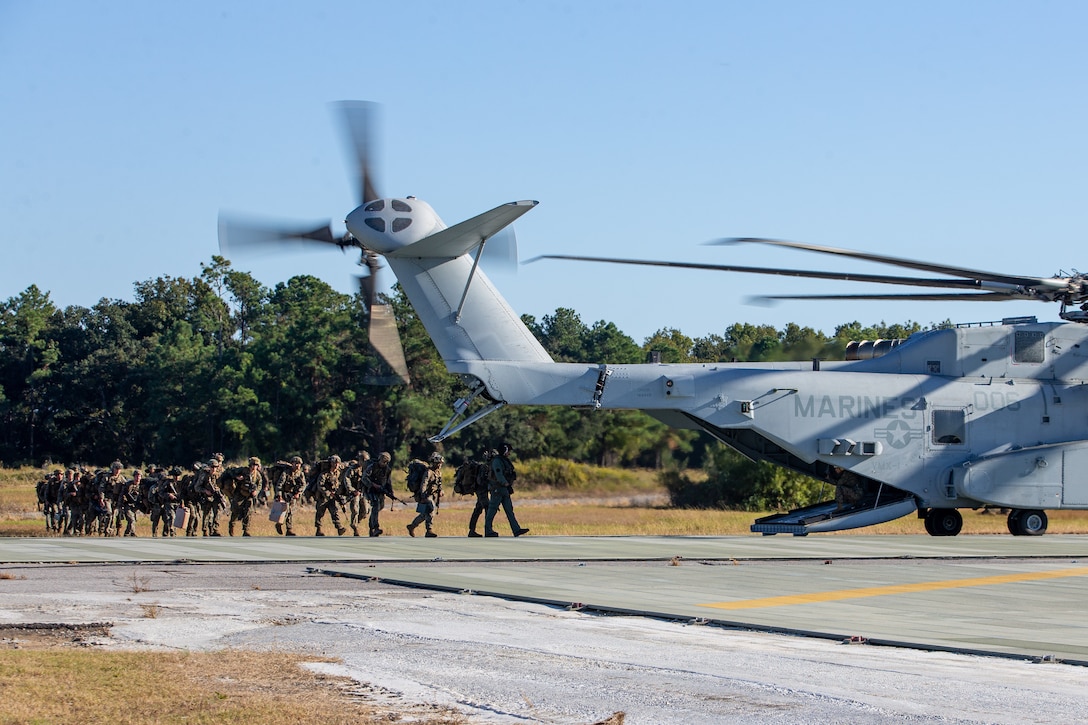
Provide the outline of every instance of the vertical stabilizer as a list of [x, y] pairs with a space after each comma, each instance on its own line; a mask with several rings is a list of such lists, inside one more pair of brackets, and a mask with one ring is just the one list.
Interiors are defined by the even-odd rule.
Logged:
[[477, 268], [470, 254], [489, 238], [534, 206], [536, 202], [514, 202], [497, 208], [399, 249], [385, 253], [386, 262], [395, 274], [405, 293], [450, 370], [457, 373], [462, 366], [457, 363], [483, 360], [534, 363], [549, 363], [552, 359], [482, 271]]

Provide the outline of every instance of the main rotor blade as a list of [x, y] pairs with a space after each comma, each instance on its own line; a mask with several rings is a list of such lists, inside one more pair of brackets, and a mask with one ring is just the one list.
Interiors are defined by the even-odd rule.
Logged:
[[931, 294], [838, 294], [816, 295], [765, 295], [755, 296], [749, 299], [756, 301], [811, 300], [870, 300], [901, 301], [905, 300], [916, 301], [983, 301], [987, 302], [1021, 300], [1033, 298], [1022, 295], [998, 293], [935, 293]]
[[554, 259], [651, 266], [698, 269], [796, 277], [915, 286], [948, 288], [949, 287], [979, 289], [983, 287], [977, 279], [919, 278], [856, 273], [826, 272], [822, 271], [755, 267], [702, 263], [595, 257], [576, 255], [542, 255], [526, 261], [526, 264], [545, 259]]
[[361, 101], [342, 101], [334, 104], [340, 115], [345, 144], [352, 157], [354, 182], [356, 186], [356, 199], [359, 205], [381, 198], [376, 186], [373, 169], [374, 164], [372, 135], [375, 131], [378, 107], [376, 103]]
[[237, 253], [245, 255], [312, 251], [319, 245], [324, 246], [333, 245], [344, 247], [344, 240], [334, 236], [329, 221], [313, 224], [292, 224], [246, 219], [220, 214], [218, 228], [219, 246], [223, 255], [229, 257]]
[[923, 271], [965, 277], [1024, 287], [1053, 286], [1053, 281], [1046, 278], [1017, 276], [959, 267], [844, 249], [796, 242], [763, 238], [727, 238], [711, 244], [756, 243], [791, 248], [870, 261]]

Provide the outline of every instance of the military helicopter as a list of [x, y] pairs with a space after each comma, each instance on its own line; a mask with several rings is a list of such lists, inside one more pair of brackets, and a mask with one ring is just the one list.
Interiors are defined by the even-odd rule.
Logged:
[[[361, 204], [344, 218], [348, 233], [339, 239], [320, 230], [321, 242], [353, 247], [384, 258], [451, 372], [464, 383], [468, 391], [454, 402], [451, 420], [430, 440], [438, 442], [505, 405], [559, 405], [589, 410], [638, 409], [673, 427], [701, 430], [745, 455], [841, 485], [848, 477], [856, 495], [756, 520], [752, 532], [804, 534], [860, 528], [916, 513], [931, 536], [955, 536], [962, 528], [960, 509], [1008, 508], [1008, 530], [1015, 535], [1041, 536], [1048, 528], [1047, 509], [1088, 509], [1088, 422], [1088, 325], [1088, 279], [1080, 275], [1048, 278], [1007, 275], [780, 240], [745, 238], [731, 242], [767, 244], [866, 260], [943, 275], [943, 279], [713, 265], [720, 270], [953, 289], [957, 292], [892, 295], [821, 295], [825, 299], [964, 299], [992, 301], [1028, 299], [1061, 303], [1061, 324], [1022, 318], [919, 332], [904, 340], [867, 341], [851, 346], [844, 361], [611, 365], [554, 362], [480, 268], [482, 250], [500, 231], [537, 205], [536, 201], [513, 201], [448, 228], [428, 204], [412, 197], [383, 198], [364, 190]], [[699, 268], [709, 265], [549, 255], [561, 259]], [[369, 178], [365, 152], [360, 154], [363, 180]]]

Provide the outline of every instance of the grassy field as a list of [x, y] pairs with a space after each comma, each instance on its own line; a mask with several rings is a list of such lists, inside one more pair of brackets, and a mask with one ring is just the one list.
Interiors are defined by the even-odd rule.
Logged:
[[[757, 518], [770, 512], [746, 512], [668, 508], [666, 494], [652, 471], [603, 472], [599, 478], [575, 486], [558, 488], [543, 486], [516, 492], [514, 500], [519, 522], [535, 535], [563, 536], [682, 535], [698, 536], [750, 534], [749, 525]], [[36, 469], [0, 469], [0, 536], [48, 536], [42, 514], [37, 511], [34, 485], [42, 473]], [[465, 536], [475, 498], [448, 493], [435, 520], [435, 531], [441, 536]], [[964, 510], [963, 534], [1008, 534], [1004, 515]], [[1049, 511], [1049, 534], [1088, 534], [1088, 511]], [[415, 516], [414, 508], [397, 503], [381, 513], [382, 526], [387, 535], [407, 536], [406, 526]], [[913, 515], [881, 525], [845, 533], [885, 534], [924, 534], [922, 522]], [[314, 534], [313, 507], [304, 505], [295, 515], [296, 529], [301, 536]], [[251, 533], [255, 536], [276, 536], [273, 525], [267, 520], [268, 508], [258, 508]], [[150, 536], [150, 521], [142, 514], [137, 523], [137, 536]], [[226, 536], [229, 511], [220, 512], [221, 532]], [[508, 533], [501, 511], [496, 525], [500, 533]], [[333, 531], [326, 517], [325, 532]]]
[[[316, 673], [301, 664], [331, 660], [317, 656], [282, 653], [269, 654], [232, 650], [208, 653], [93, 651], [52, 645], [40, 639], [20, 650], [0, 650], [0, 723], [107, 723], [111, 725], [154, 723], [295, 725], [299, 723], [337, 724], [395, 722], [402, 716], [391, 709], [377, 707], [354, 695], [354, 681]], [[465, 722], [458, 714], [433, 707], [410, 720], [438, 725]]]

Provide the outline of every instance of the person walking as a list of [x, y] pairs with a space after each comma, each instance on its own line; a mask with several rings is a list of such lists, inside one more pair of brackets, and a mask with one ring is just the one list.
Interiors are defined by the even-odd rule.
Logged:
[[497, 456], [493, 457], [490, 463], [490, 478], [488, 484], [489, 495], [490, 499], [485, 520], [485, 537], [496, 537], [500, 535], [493, 528], [494, 519], [501, 505], [507, 517], [512, 533], [516, 538], [529, 532], [529, 528], [522, 528], [518, 522], [514, 513], [511, 497], [514, 482], [516, 478], [516, 472], [509, 456], [513, 452], [510, 444], [504, 442]]
[[421, 523], [425, 524], [426, 537], [433, 538], [438, 536], [433, 530], [433, 516], [440, 504], [442, 491], [442, 482], [441, 469], [444, 463], [444, 457], [437, 452], [433, 452], [428, 460], [425, 479], [413, 494], [416, 501], [417, 517], [406, 527], [410, 536], [415, 536], [415, 529]]
[[391, 477], [391, 453], [383, 452], [364, 469], [364, 488], [370, 508], [369, 523], [369, 536], [374, 537], [380, 536], [383, 532], [379, 522], [379, 515], [384, 505], [386, 496], [397, 501], [392, 488]]

